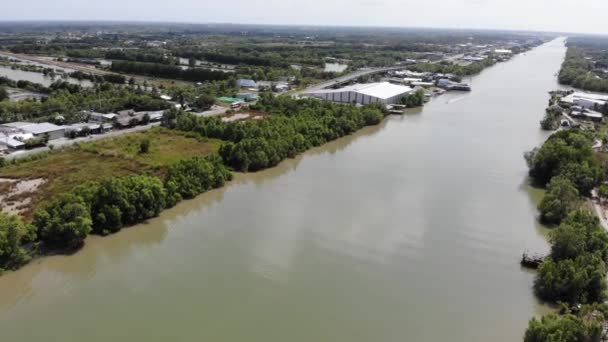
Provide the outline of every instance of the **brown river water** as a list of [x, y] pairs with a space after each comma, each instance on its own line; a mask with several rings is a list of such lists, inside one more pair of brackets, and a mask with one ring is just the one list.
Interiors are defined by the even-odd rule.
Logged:
[[542, 192], [529, 187], [523, 153], [541, 143], [547, 135], [538, 128], [549, 97], [547, 92], [557, 87], [556, 75], [565, 54], [564, 39], [559, 39], [489, 69], [470, 80], [472, 93], [452, 93], [436, 98], [423, 109], [401, 116], [391, 116], [379, 125], [315, 149], [264, 172], [237, 176], [231, 184], [183, 203], [148, 222], [106, 238], [91, 237], [84, 248], [73, 255], [42, 258], [20, 270], [0, 276], [0, 341], [33, 341], [303, 341], [520, 341], [530, 318], [549, 310], [532, 296], [533, 274], [520, 268], [519, 259], [525, 249], [537, 252], [547, 251], [546, 231], [535, 221], [536, 207]]

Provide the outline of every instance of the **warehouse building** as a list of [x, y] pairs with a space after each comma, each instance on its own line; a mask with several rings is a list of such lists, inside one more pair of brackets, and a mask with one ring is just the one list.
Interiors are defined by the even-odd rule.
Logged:
[[560, 104], [566, 107], [577, 106], [589, 109], [593, 109], [597, 106], [604, 106], [608, 101], [608, 95], [593, 94], [589, 93], [578, 92], [574, 92], [560, 99]]
[[65, 127], [55, 125], [47, 122], [41, 123], [19, 122], [15, 122], [11, 123], [7, 123], [2, 125], [2, 127], [9, 128], [23, 132], [32, 134], [35, 137], [40, 137], [46, 135], [48, 136], [50, 140], [58, 139], [64, 137], [65, 131]]
[[411, 93], [414, 90], [410, 87], [393, 84], [386, 82], [381, 83], [357, 84], [338, 89], [326, 89], [310, 92], [309, 96], [323, 100], [339, 103], [346, 103], [366, 105], [376, 103], [386, 104], [384, 105], [399, 103], [401, 99]]

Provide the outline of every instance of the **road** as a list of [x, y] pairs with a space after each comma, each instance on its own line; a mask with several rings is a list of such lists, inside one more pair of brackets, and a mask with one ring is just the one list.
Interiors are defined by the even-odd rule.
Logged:
[[[77, 138], [76, 139], [62, 138], [50, 141], [48, 145], [52, 145], [54, 150], [61, 149], [71, 146], [78, 143], [89, 142], [101, 139], [118, 136], [130, 133], [144, 131], [161, 124], [157, 122], [146, 125], [125, 129], [112, 131], [102, 134], [91, 135], [87, 137]], [[48, 146], [28, 150], [18, 151], [3, 157], [3, 158], [7, 160], [20, 159], [34, 154], [51, 150]]]

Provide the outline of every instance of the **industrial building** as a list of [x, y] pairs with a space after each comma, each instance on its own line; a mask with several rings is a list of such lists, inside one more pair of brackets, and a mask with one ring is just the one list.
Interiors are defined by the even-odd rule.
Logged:
[[593, 94], [580, 92], [574, 92], [560, 99], [560, 104], [566, 107], [579, 106], [583, 108], [592, 109], [598, 106], [604, 106], [608, 101], [608, 95]]
[[47, 134], [50, 140], [58, 139], [64, 137], [65, 131], [65, 127], [55, 125], [47, 122], [41, 123], [19, 122], [15, 122], [11, 123], [7, 123], [2, 125], [4, 127], [13, 129], [17, 132], [18, 131], [31, 134], [35, 137], [39, 137]]
[[377, 103], [386, 104], [384, 105], [399, 103], [401, 99], [411, 93], [414, 90], [410, 87], [393, 84], [386, 82], [381, 83], [357, 84], [338, 89], [326, 89], [315, 91], [308, 93], [309, 96], [323, 100], [339, 103], [361, 104], [363, 105]]

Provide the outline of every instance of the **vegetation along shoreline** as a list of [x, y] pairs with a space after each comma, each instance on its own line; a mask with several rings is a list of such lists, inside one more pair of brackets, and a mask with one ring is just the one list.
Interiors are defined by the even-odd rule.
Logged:
[[[600, 96], [581, 93], [574, 90], [560, 90], [550, 92], [551, 98], [540, 128], [553, 132], [543, 144], [525, 155], [529, 168], [529, 175], [533, 185], [547, 189], [538, 207], [540, 222], [549, 227], [550, 252], [547, 256], [531, 258], [525, 254], [521, 261], [523, 266], [537, 268], [533, 290], [538, 298], [559, 308], [556, 312], [530, 321], [524, 337], [525, 342], [540, 341], [599, 341], [604, 339], [608, 332], [608, 314], [606, 277], [608, 258], [608, 232], [604, 227], [602, 214], [598, 209], [608, 196], [607, 174], [608, 156], [605, 146], [608, 138], [603, 117], [607, 112], [608, 104], [601, 102]], [[593, 60], [585, 57], [585, 53], [593, 54], [602, 46], [606, 47], [606, 41], [575, 38], [568, 41], [568, 50], [559, 74], [559, 83], [593, 91], [606, 91], [604, 81], [589, 74], [594, 68]]]

